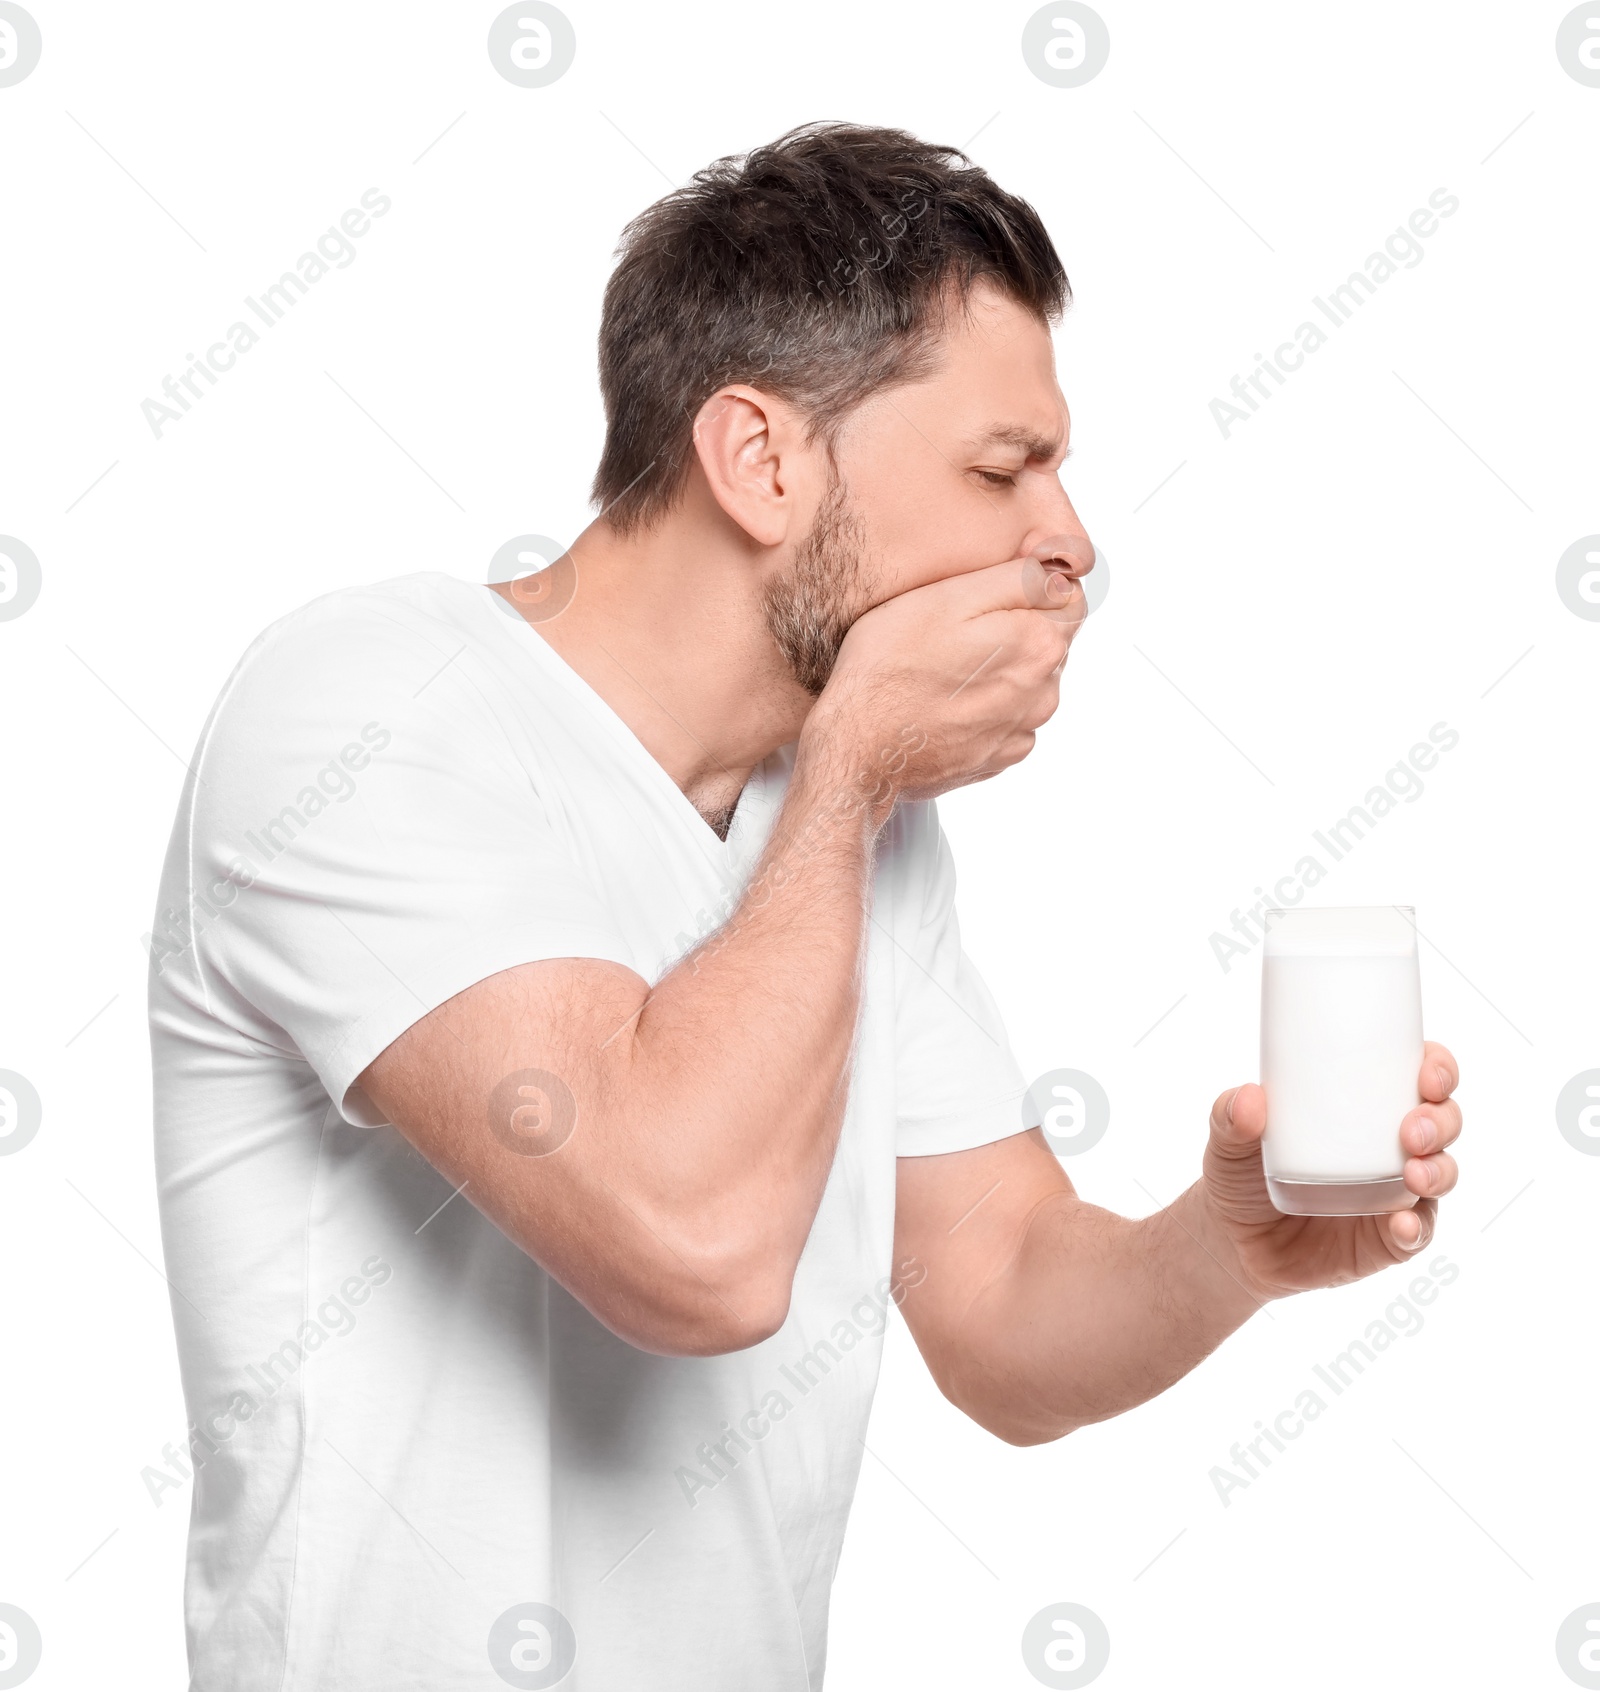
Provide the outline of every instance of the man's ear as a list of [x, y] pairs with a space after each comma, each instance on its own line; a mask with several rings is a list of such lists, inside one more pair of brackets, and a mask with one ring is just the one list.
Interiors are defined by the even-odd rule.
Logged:
[[727, 516], [761, 546], [781, 545], [795, 522], [795, 454], [799, 446], [796, 418], [788, 406], [750, 386], [732, 384], [711, 396], [697, 414], [693, 428], [695, 451], [712, 495]]

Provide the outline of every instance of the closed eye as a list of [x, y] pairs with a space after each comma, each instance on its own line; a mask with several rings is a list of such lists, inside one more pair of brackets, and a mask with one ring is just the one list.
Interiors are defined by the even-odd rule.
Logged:
[[997, 487], [1002, 486], [1015, 487], [1015, 475], [985, 470], [979, 470], [976, 472], [988, 485]]

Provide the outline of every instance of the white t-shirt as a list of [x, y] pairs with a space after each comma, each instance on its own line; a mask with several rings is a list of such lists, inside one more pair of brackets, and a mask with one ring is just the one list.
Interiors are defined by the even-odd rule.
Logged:
[[[202, 736], [169, 848], [150, 951], [156, 1147], [164, 1239], [195, 1465], [185, 1604], [195, 1685], [241, 1692], [566, 1686], [588, 1692], [806, 1692], [822, 1685], [829, 1590], [858, 1473], [890, 1296], [895, 1157], [974, 1147], [1035, 1123], [993, 1002], [959, 948], [951, 857], [931, 805], [901, 806], [880, 846], [862, 1023], [840, 1144], [779, 1334], [732, 1356], [675, 1360], [639, 1352], [610, 1333], [383, 1122], [353, 1083], [374, 1057], [428, 1010], [492, 973], [542, 958], [620, 961], [651, 983], [723, 919], [758, 856], [783, 792], [791, 754], [776, 754], [751, 776], [724, 844], [601, 697], [485, 587], [427, 572], [321, 598], [268, 628], [230, 676]], [[158, 1499], [182, 1479], [151, 1467], [145, 1481]]]

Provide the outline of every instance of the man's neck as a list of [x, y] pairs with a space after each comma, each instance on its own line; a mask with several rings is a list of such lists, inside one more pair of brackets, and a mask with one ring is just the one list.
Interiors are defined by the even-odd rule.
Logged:
[[705, 489], [691, 486], [682, 502], [656, 529], [623, 537], [602, 518], [587, 527], [569, 549], [578, 576], [572, 601], [559, 615], [531, 626], [607, 702], [718, 833], [725, 837], [735, 803], [753, 767], [797, 736], [812, 700], [796, 681], [768, 633], [760, 601], [761, 559], [756, 548], [726, 520]]

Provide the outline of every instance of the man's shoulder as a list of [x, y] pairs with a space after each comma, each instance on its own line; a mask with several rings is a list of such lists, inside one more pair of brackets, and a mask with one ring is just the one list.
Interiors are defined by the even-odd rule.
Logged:
[[309, 720], [379, 701], [412, 717], [411, 703], [438, 705], [446, 696], [444, 689], [430, 701], [425, 688], [442, 666], [476, 644], [496, 639], [493, 615], [477, 600], [492, 601], [487, 589], [438, 572], [421, 572], [326, 593], [280, 616], [261, 631], [241, 655], [218, 694], [207, 731], [211, 737], [243, 722]]
[[241, 668], [262, 664], [280, 666], [330, 657], [351, 665], [371, 656], [434, 645], [478, 627], [482, 609], [473, 602], [477, 594], [489, 601], [488, 590], [439, 572], [428, 571], [329, 591], [282, 615], [261, 631], [241, 659]]
[[195, 767], [202, 776], [196, 808], [204, 812], [282, 784], [284, 767], [299, 768], [366, 736], [368, 743], [402, 734], [419, 754], [430, 744], [447, 748], [477, 740], [469, 725], [482, 710], [477, 689], [450, 686], [449, 670], [461, 671], [464, 649], [475, 642], [496, 640], [493, 614], [475, 601], [474, 594], [490, 599], [487, 589], [436, 572], [426, 572], [330, 591], [269, 623], [244, 652], [220, 689], [200, 738]]

